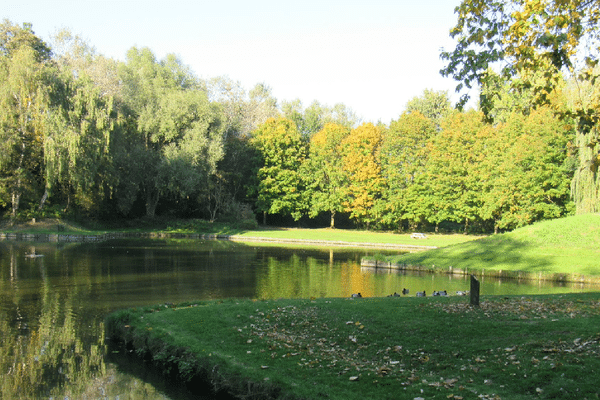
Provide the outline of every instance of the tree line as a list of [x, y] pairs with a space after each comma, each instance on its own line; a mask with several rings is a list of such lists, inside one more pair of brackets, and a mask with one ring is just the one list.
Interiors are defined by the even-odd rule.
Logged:
[[159, 61], [149, 48], [130, 48], [125, 61], [116, 61], [97, 53], [93, 47], [64, 30], [52, 37], [52, 46], [40, 39], [29, 25], [18, 26], [5, 19], [0, 28], [0, 208], [9, 219], [64, 215], [106, 220], [164, 216], [201, 218], [251, 224], [271, 216], [308, 223], [326, 217], [331, 228], [341, 219], [357, 226], [378, 229], [459, 229], [484, 231], [512, 229], [544, 218], [553, 218], [599, 206], [588, 193], [597, 193], [597, 182], [577, 179], [590, 134], [579, 129], [577, 115], [560, 115], [556, 110], [567, 110], [582, 92], [597, 97], [597, 87], [572, 77], [550, 91], [547, 102], [535, 107], [525, 107], [536, 93], [534, 89], [515, 90], [505, 79], [490, 72], [481, 89], [481, 111], [453, 109], [446, 92], [428, 90], [408, 103], [403, 113], [388, 125], [361, 121], [352, 110], [340, 103], [332, 107], [315, 102], [305, 108], [299, 100], [278, 102], [264, 83], [246, 91], [239, 83], [223, 77], [201, 80], [173, 54]]

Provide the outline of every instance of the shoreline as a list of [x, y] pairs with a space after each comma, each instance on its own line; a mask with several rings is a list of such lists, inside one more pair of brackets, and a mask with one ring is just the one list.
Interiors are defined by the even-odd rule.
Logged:
[[181, 239], [218, 240], [227, 240], [237, 242], [262, 243], [291, 244], [297, 244], [311, 246], [326, 247], [330, 246], [337, 247], [350, 247], [397, 250], [409, 252], [422, 251], [438, 248], [436, 246], [432, 246], [401, 244], [377, 243], [338, 241], [263, 237], [218, 234], [184, 233], [142, 232], [124, 232], [126, 233], [112, 232], [95, 235], [63, 234], [46, 234], [14, 233], [0, 233], [0, 240], [36, 241], [41, 242], [92, 242], [123, 238], [172, 239], [170, 238]]
[[438, 267], [427, 267], [401, 263], [403, 264], [394, 263], [387, 261], [380, 261], [369, 258], [361, 258], [361, 267], [380, 269], [388, 269], [400, 271], [408, 271], [423, 272], [435, 274], [460, 275], [458, 276], [474, 275], [479, 278], [484, 278], [486, 277], [498, 279], [524, 280], [533, 281], [544, 281], [560, 283], [573, 283], [589, 285], [600, 285], [600, 276], [593, 276], [569, 273], [553, 273], [499, 270], [458, 268], [450, 266], [446, 268]]
[[[10, 232], [6, 233], [2, 232], [0, 236], [0, 241], [7, 240], [58, 243], [96, 242], [114, 239], [129, 238], [156, 239], [187, 239], [210, 240], [224, 240], [236, 242], [282, 244], [290, 244], [319, 247], [359, 248], [368, 249], [395, 250], [412, 253], [439, 248], [436, 246], [339, 241], [300, 239], [279, 238], [218, 234], [186, 233], [146, 232], [110, 232], [98, 235], [49, 233], [39, 234]], [[560, 283], [573, 283], [591, 285], [600, 285], [600, 276], [593, 276], [569, 273], [553, 273], [501, 270], [457, 268], [450, 266], [446, 268], [394, 263], [370, 258], [361, 258], [361, 267], [402, 271], [408, 271], [465, 276], [466, 275], [474, 275], [480, 278], [487, 277], [501, 279], [538, 281], [546, 281]]]
[[[178, 377], [183, 384], [204, 381], [220, 396], [227, 395], [231, 398], [299, 399], [328, 397], [334, 399], [384, 398], [392, 390], [409, 398], [469, 398], [484, 393], [510, 398], [524, 393], [520, 382], [511, 377], [526, 371], [532, 380], [528, 386], [539, 389], [533, 393], [552, 392], [554, 379], [562, 380], [556, 386], [573, 393], [587, 387], [587, 393], [596, 394], [598, 389], [592, 376], [588, 377], [588, 385], [583, 387], [578, 370], [580, 363], [597, 363], [597, 345], [598, 293], [523, 297], [519, 296], [487, 296], [479, 308], [473, 308], [460, 298], [368, 298], [357, 300], [344, 298], [255, 300], [251, 299], [231, 299], [142, 307], [116, 311], [106, 318], [106, 338], [121, 351], [138, 354], [142, 360], [165, 372], [166, 377]], [[470, 344], [457, 353], [456, 348], [474, 330], [481, 333], [472, 336]], [[409, 335], [414, 324], [421, 324], [420, 335]], [[439, 332], [439, 326], [454, 326], [450, 332]], [[397, 332], [407, 332], [398, 345]], [[485, 381], [479, 373], [481, 367], [486, 367]], [[496, 332], [500, 329], [509, 332], [499, 337]], [[544, 345], [530, 346], [539, 342]]]

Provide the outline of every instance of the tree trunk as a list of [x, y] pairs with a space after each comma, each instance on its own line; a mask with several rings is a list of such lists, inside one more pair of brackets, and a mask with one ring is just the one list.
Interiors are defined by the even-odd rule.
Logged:
[[19, 207], [20, 200], [21, 194], [16, 188], [12, 193], [12, 207], [11, 214], [12, 220], [15, 220]]
[[150, 218], [154, 218], [155, 217], [155, 213], [159, 198], [159, 194], [157, 189], [151, 189], [147, 191], [146, 202], [146, 216]]
[[22, 182], [23, 166], [26, 148], [24, 140], [21, 145], [21, 153], [19, 158], [19, 162], [17, 167], [16, 172], [17, 179], [16, 184], [12, 192], [12, 205], [11, 216], [13, 220], [16, 219], [16, 216], [19, 209], [19, 206], [22, 189]]
[[46, 188], [43, 195], [38, 208], [38, 211], [42, 211], [43, 208], [47, 199], [48, 195], [48, 189]]

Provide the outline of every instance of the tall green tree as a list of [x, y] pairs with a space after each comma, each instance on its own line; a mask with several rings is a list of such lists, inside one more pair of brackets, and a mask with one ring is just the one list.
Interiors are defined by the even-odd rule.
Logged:
[[101, 96], [111, 96], [116, 99], [120, 92], [120, 80], [118, 74], [118, 62], [99, 53], [94, 47], [79, 36], [72, 33], [70, 30], [63, 28], [51, 35], [50, 44], [52, 48], [52, 58], [62, 71], [69, 70], [75, 78], [86, 75], [98, 89]]
[[300, 218], [306, 207], [305, 192], [300, 172], [300, 168], [307, 155], [307, 146], [292, 120], [281, 118], [270, 118], [254, 132], [251, 141], [258, 153], [259, 157], [257, 161], [256, 182], [251, 189], [256, 198], [256, 208], [263, 213], [263, 223], [266, 223], [266, 214], [277, 214], [290, 215], [296, 220]]
[[572, 172], [569, 166], [569, 155], [566, 150], [568, 141], [572, 141], [574, 134], [567, 124], [556, 117], [548, 107], [542, 107], [525, 116], [515, 111], [507, 118], [506, 123], [496, 126], [492, 134], [487, 139], [479, 174], [482, 184], [483, 203], [480, 210], [482, 219], [493, 219], [495, 233], [500, 229], [512, 229], [526, 225], [538, 220], [561, 217], [569, 213], [572, 207], [569, 190]]
[[431, 205], [428, 220], [436, 225], [445, 220], [453, 221], [464, 224], [464, 233], [468, 232], [470, 223], [477, 220], [482, 202], [481, 193], [481, 182], [478, 171], [483, 155], [483, 150], [486, 140], [490, 133], [490, 127], [483, 122], [481, 112], [470, 111], [465, 113], [458, 113], [447, 119], [442, 126], [442, 131], [434, 137], [430, 144], [426, 178], [427, 182], [428, 196], [427, 202]]
[[428, 156], [426, 149], [428, 141], [437, 133], [436, 123], [417, 111], [403, 113], [398, 120], [393, 120], [384, 134], [379, 154], [384, 185], [382, 196], [378, 203], [378, 207], [381, 208], [382, 222], [399, 229], [403, 220], [407, 220], [412, 229], [423, 220], [415, 211], [414, 199], [410, 192], [414, 191], [420, 176], [424, 174]]
[[146, 199], [146, 215], [150, 217], [154, 216], [160, 196], [166, 194], [178, 197], [187, 197], [198, 192], [205, 181], [206, 175], [213, 172], [218, 161], [222, 156], [222, 135], [218, 113], [210, 104], [206, 94], [197, 78], [176, 57], [169, 55], [159, 62], [149, 49], [132, 48], [127, 54], [127, 63], [123, 64], [119, 72], [123, 83], [123, 96], [130, 112], [129, 116], [134, 122], [145, 150], [137, 155], [141, 157], [131, 165], [139, 171], [140, 185]]
[[76, 78], [68, 69], [61, 81], [63, 89], [61, 95], [64, 99], [54, 107], [49, 118], [49, 126], [43, 140], [45, 170], [46, 192], [44, 199], [52, 192], [58, 195], [61, 191], [67, 198], [67, 204], [70, 205], [72, 197], [77, 206], [96, 215], [101, 211], [102, 203], [111, 196], [117, 177], [112, 165], [111, 142], [116, 120], [112, 96], [102, 96], [98, 87], [84, 74]]
[[307, 188], [307, 196], [310, 200], [308, 215], [314, 218], [322, 212], [330, 212], [330, 228], [335, 228], [335, 220], [336, 214], [344, 211], [343, 202], [344, 197], [341, 189], [344, 185], [345, 174], [342, 153], [342, 142], [348, 136], [350, 129], [334, 123], [328, 123], [310, 139], [309, 155], [302, 167], [302, 171]]
[[[505, 80], [520, 76], [512, 83], [527, 85], [534, 90], [536, 103], [546, 103], [549, 95], [560, 82], [560, 72], [581, 73], [591, 79], [599, 77], [592, 69], [598, 62], [600, 47], [599, 12], [600, 4], [598, 0], [549, 1], [529, 0], [463, 0], [455, 10], [458, 17], [457, 25], [451, 29], [450, 34], [457, 42], [453, 51], [442, 51], [442, 58], [448, 62], [441, 74], [451, 76], [460, 82], [457, 89], [470, 88], [476, 84], [482, 84], [490, 67], [501, 61], [501, 74]], [[593, 125], [597, 122], [597, 111], [581, 109], [576, 111]], [[542, 72], [544, 79], [537, 82], [528, 80], [538, 72]]]
[[46, 116], [50, 110], [49, 83], [51, 79], [48, 65], [50, 60], [51, 52], [48, 46], [34, 34], [30, 26], [18, 27], [5, 19], [0, 28], [0, 183], [3, 189], [4, 198], [1, 202], [11, 205], [11, 217], [15, 218], [20, 207], [22, 196], [29, 193], [31, 199], [36, 198], [40, 200], [43, 184], [40, 179], [43, 162], [42, 142], [46, 127]]

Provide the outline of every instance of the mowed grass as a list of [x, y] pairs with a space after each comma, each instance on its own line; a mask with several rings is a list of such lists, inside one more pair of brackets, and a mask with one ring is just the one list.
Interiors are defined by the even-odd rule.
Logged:
[[270, 227], [251, 229], [240, 228], [234, 224], [220, 223], [194, 219], [186, 220], [157, 219], [151, 220], [136, 220], [121, 224], [115, 223], [109, 225], [89, 222], [85, 227], [66, 221], [55, 219], [39, 220], [34, 223], [30, 221], [10, 226], [7, 222], [0, 226], [0, 232], [7, 232], [37, 234], [56, 234], [58, 225], [62, 230], [58, 233], [65, 234], [94, 235], [112, 232], [129, 233], [155, 233], [191, 235], [198, 234], [239, 236], [247, 240], [253, 238], [262, 238], [320, 242], [337, 242], [379, 244], [431, 246], [440, 247], [479, 239], [484, 236], [457, 234], [436, 234], [426, 233], [426, 239], [412, 239], [410, 233], [404, 233], [369, 231], [353, 229], [340, 229], [318, 228], [313, 229]]
[[109, 316], [107, 323], [109, 337], [119, 338], [173, 374], [193, 380], [199, 376], [212, 381], [216, 388], [249, 398], [358, 399], [538, 399], [561, 398], [597, 399], [600, 394], [598, 383], [600, 365], [600, 293], [525, 297], [482, 297], [480, 308], [469, 307], [467, 298], [459, 297], [274, 300], [261, 301], [243, 300], [212, 301], [120, 311]]
[[469, 270], [488, 270], [521, 271], [550, 274], [565, 273], [588, 275], [600, 275], [600, 214], [587, 214], [540, 222], [507, 233], [490, 236], [476, 240], [418, 253], [392, 257], [391, 261], [401, 264], [416, 265], [446, 269], [450, 266]]
[[354, 243], [373, 243], [403, 245], [432, 246], [439, 247], [466, 242], [481, 238], [482, 236], [458, 234], [426, 234], [426, 239], [417, 239], [411, 238], [411, 233], [403, 233], [381, 232], [341, 229], [329, 229], [327, 228], [315, 229], [279, 228], [281, 229], [259, 230], [241, 232], [239, 236], [248, 237], [261, 237], [317, 241], [345, 242]]

